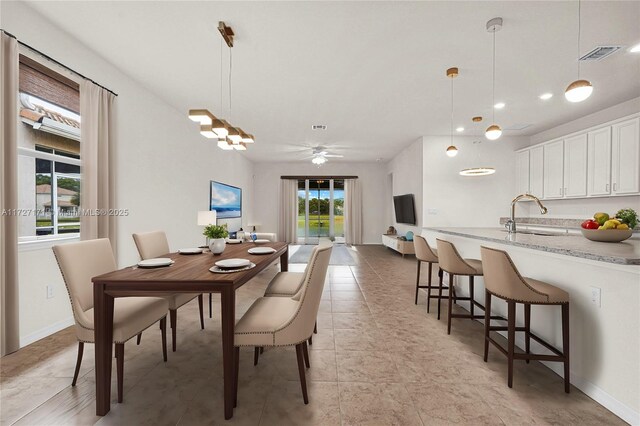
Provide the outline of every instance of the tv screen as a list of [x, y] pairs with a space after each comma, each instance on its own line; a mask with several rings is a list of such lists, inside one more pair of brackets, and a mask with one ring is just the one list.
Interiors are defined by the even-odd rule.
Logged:
[[214, 181], [210, 181], [210, 211], [216, 211], [217, 218], [238, 218], [242, 216], [242, 192], [241, 188], [236, 187]]
[[406, 194], [406, 195], [393, 196], [395, 209], [396, 221], [398, 223], [411, 224], [416, 225], [414, 198], [413, 194]]

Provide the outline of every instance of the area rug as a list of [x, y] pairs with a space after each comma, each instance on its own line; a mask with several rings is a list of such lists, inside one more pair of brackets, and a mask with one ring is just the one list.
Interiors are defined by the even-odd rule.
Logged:
[[[347, 246], [340, 244], [335, 244], [333, 248], [330, 260], [330, 265], [348, 265], [350, 266], [357, 265]], [[291, 256], [288, 263], [297, 263], [308, 264], [314, 245], [300, 245], [297, 249]]]

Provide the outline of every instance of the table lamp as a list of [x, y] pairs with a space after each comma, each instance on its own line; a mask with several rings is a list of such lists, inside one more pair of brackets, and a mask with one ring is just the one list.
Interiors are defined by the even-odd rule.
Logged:
[[[197, 225], [202, 226], [206, 226], [217, 223], [217, 214], [215, 210], [210, 211], [198, 211], [197, 218]], [[205, 240], [207, 248], [208, 246], [208, 237]]]

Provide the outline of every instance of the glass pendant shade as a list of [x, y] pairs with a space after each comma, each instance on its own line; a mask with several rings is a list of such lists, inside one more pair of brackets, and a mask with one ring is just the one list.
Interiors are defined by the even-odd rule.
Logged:
[[448, 147], [446, 151], [446, 155], [449, 157], [455, 157], [458, 153], [458, 148], [452, 145]]
[[567, 88], [565, 92], [565, 98], [569, 101], [574, 103], [581, 102], [585, 100], [591, 95], [593, 91], [593, 87], [589, 81], [585, 80], [578, 80], [571, 83]]
[[220, 148], [224, 150], [232, 150], [234, 149], [232, 144], [231, 144], [225, 139], [219, 139], [217, 144], [219, 148]]
[[496, 140], [502, 135], [502, 131], [500, 127], [500, 126], [494, 124], [494, 125], [489, 126], [486, 130], [485, 135], [487, 139], [492, 140]]
[[211, 139], [218, 138], [218, 136], [213, 130], [211, 125], [209, 124], [201, 124], [200, 127], [200, 133], [207, 138]]
[[208, 110], [204, 109], [190, 109], [189, 112], [189, 117], [192, 121], [200, 123], [202, 125], [210, 125], [215, 118]]

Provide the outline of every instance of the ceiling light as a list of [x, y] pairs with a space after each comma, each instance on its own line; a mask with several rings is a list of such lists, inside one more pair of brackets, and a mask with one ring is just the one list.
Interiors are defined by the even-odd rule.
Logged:
[[496, 140], [502, 135], [502, 131], [500, 127], [500, 126], [494, 124], [494, 125], [489, 126], [486, 130], [485, 135], [487, 139], [492, 140]]
[[204, 109], [190, 109], [188, 116], [192, 121], [200, 123], [202, 125], [207, 124], [211, 124], [215, 118], [208, 110]]
[[565, 98], [569, 101], [573, 103], [581, 102], [587, 99], [593, 93], [593, 87], [589, 81], [580, 78], [580, 51], [581, 29], [581, 1], [578, 0], [578, 22], [577, 45], [577, 56], [578, 70], [577, 68], [578, 79], [570, 84], [565, 91]]
[[239, 142], [238, 144], [234, 144], [233, 147], [236, 150], [242, 151], [246, 151], [246, 144], [243, 142]]
[[453, 142], [454, 138], [454, 131], [453, 133], [454, 123], [454, 79], [458, 76], [459, 72], [457, 67], [448, 68], [445, 75], [451, 79], [451, 135], [450, 133], [451, 139], [450, 145], [446, 151], [447, 156], [452, 157], [457, 156], [458, 149], [455, 147]]
[[327, 160], [322, 156], [317, 156], [313, 158], [312, 161], [313, 164], [320, 165], [324, 164]]
[[462, 132], [464, 131], [464, 127], [460, 126], [461, 127], [457, 127], [456, 130], [458, 132]]
[[640, 43], [635, 45], [629, 49], [629, 52], [634, 53], [640, 53]]
[[223, 149], [224, 150], [232, 150], [234, 149], [233, 145], [229, 143], [230, 142], [225, 139], [219, 139], [217, 144], [219, 148]]
[[480, 122], [484, 119], [480, 116], [476, 116], [472, 118], [472, 121], [475, 122]]
[[470, 168], [461, 170], [459, 173], [462, 176], [483, 176], [490, 175], [495, 173], [495, 169], [490, 167], [478, 167], [474, 168]]
[[245, 143], [254, 143], [254, 141], [253, 136], [248, 134], [241, 130], [240, 129], [241, 142]]
[[591, 95], [593, 91], [593, 87], [589, 81], [585, 80], [577, 80], [570, 84], [567, 88], [565, 92], [565, 98], [569, 101], [574, 103], [581, 102], [585, 100]]
[[539, 96], [539, 98], [542, 100], [548, 100], [553, 97], [553, 94], [551, 93], [544, 93]]
[[218, 136], [213, 130], [211, 125], [202, 124], [200, 127], [200, 133], [207, 138], [211, 139], [218, 138]]
[[227, 138], [234, 144], [238, 144], [242, 139], [239, 132], [237, 128], [233, 127], [229, 127], [228, 129], [228, 133]]
[[503, 102], [498, 102], [500, 103], [496, 103], [494, 106], [495, 109], [502, 109], [504, 108], [506, 104]]
[[[495, 110], [504, 107], [504, 103], [495, 103], [495, 93], [496, 47], [496, 32], [501, 30], [503, 22], [502, 18], [498, 17], [492, 19], [487, 22], [486, 27], [487, 31], [493, 33], [493, 63], [492, 86], [492, 103], [494, 104], [494, 108], [492, 111], [492, 121], [495, 123]], [[501, 136], [502, 132], [500, 127], [498, 124], [493, 124], [487, 128], [484, 135], [490, 140], [496, 140]]]
[[212, 121], [211, 127], [212, 125], [212, 130], [217, 134], [219, 138], [225, 138], [228, 134], [227, 126], [223, 120], [216, 119]]

